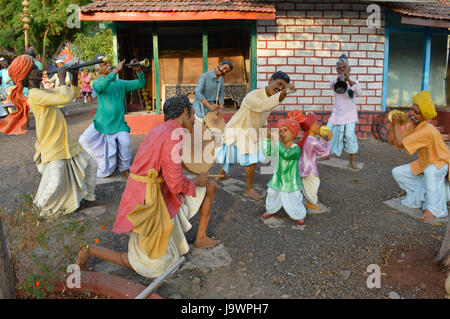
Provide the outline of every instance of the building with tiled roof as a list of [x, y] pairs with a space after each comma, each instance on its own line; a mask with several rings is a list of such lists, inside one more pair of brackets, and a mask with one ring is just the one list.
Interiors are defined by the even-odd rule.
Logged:
[[[287, 111], [294, 109], [316, 112], [326, 122], [333, 106], [334, 94], [329, 85], [330, 79], [336, 75], [335, 64], [341, 54], [348, 55], [352, 73], [360, 82], [364, 95], [357, 99], [360, 121], [358, 128], [360, 138], [374, 135], [374, 124], [387, 109], [410, 107], [412, 97], [417, 91], [429, 89], [440, 113], [445, 111], [450, 99], [450, 73], [448, 69], [448, 39], [450, 23], [450, 3], [446, 1], [410, 1], [280, 0], [218, 0], [154, 1], [97, 0], [83, 7], [80, 12], [81, 20], [113, 22], [109, 25], [114, 30], [115, 59], [148, 58], [152, 59], [152, 67], [147, 79], [149, 92], [158, 112], [166, 98], [171, 95], [192, 93], [201, 74], [213, 68], [224, 58], [232, 60], [236, 67], [225, 80], [230, 112], [237, 108], [244, 95], [250, 90], [265, 86], [271, 75], [280, 70], [287, 72], [297, 89], [296, 93], [287, 97], [271, 116], [272, 122], [285, 115]], [[450, 131], [450, 118], [443, 125]]]

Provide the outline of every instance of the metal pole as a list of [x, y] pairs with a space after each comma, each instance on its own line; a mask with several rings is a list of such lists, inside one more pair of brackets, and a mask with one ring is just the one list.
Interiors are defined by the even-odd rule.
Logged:
[[424, 35], [424, 51], [423, 60], [422, 77], [421, 90], [428, 90], [429, 84], [430, 67], [431, 59], [431, 48], [432, 36], [427, 27], [425, 34]]
[[155, 289], [170, 275], [177, 270], [180, 265], [184, 262], [185, 258], [185, 257], [182, 256], [162, 274], [153, 282], [137, 296], [136, 295], [135, 299], [143, 299], [145, 298]]

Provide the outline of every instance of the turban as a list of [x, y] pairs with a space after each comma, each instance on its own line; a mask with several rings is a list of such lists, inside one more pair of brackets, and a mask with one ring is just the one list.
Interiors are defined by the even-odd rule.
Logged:
[[434, 104], [431, 98], [430, 91], [421, 91], [416, 94], [413, 98], [412, 103], [418, 105], [419, 108], [421, 113], [425, 120], [430, 120], [437, 116], [437, 113], [435, 109]]
[[28, 75], [32, 69], [34, 63], [32, 57], [28, 55], [21, 55], [14, 59], [8, 69], [9, 75], [16, 85], [16, 86], [12, 91], [10, 95], [11, 101], [17, 107], [17, 112], [12, 113], [0, 121], [0, 132], [9, 135], [17, 135], [26, 133], [26, 127], [29, 116], [29, 106], [26, 99], [23, 94], [23, 90], [24, 86], [22, 82]]
[[299, 124], [297, 121], [290, 119], [280, 119], [277, 124], [277, 128], [281, 128], [283, 126], [287, 127], [291, 132], [293, 134], [293, 138], [297, 137], [300, 127], [299, 129]]
[[306, 141], [307, 136], [308, 138], [308, 131], [312, 125], [316, 122], [318, 118], [316, 114], [311, 112], [309, 112], [300, 123], [300, 126], [304, 133], [302, 138], [300, 142], [298, 144], [301, 149], [303, 149], [304, 144]]

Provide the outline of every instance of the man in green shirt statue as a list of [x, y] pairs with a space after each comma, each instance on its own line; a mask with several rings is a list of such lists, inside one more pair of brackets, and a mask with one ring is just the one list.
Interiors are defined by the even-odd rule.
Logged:
[[[98, 104], [96, 114], [93, 122], [80, 137], [79, 142], [88, 153], [95, 158], [98, 164], [97, 177], [107, 177], [112, 175], [117, 168], [126, 179], [129, 174], [129, 170], [131, 163], [131, 142], [129, 136], [130, 129], [126, 122], [124, 117], [125, 111], [125, 93], [145, 87], [145, 77], [140, 66], [134, 66], [130, 67], [137, 73], [137, 80], [121, 80], [115, 76], [122, 70], [125, 60], [123, 60], [113, 69], [111, 63], [101, 63], [96, 65], [96, 70], [101, 76], [97, 79], [93, 81], [92, 86], [98, 97]], [[132, 63], [138, 61], [134, 59]]]

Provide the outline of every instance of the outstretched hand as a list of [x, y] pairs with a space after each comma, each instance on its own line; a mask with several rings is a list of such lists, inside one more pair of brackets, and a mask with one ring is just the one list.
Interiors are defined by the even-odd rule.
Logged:
[[[141, 66], [129, 66], [131, 69], [137, 73], [141, 73], [142, 71]], [[140, 62], [137, 59], [132, 59], [130, 63]]]
[[121, 60], [115, 68], [114, 68], [113, 72], [116, 74], [118, 74], [122, 69], [124, 65], [125, 61], [126, 60], [122, 60], [122, 62]]

